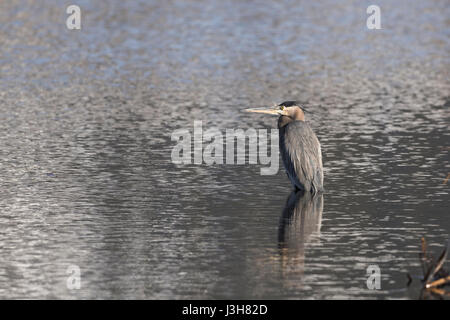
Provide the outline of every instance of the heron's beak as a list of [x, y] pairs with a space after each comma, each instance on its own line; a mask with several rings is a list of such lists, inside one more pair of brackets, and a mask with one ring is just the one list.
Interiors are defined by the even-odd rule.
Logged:
[[276, 115], [280, 115], [282, 111], [283, 110], [278, 109], [270, 108], [272, 109], [262, 108], [256, 108], [254, 109], [246, 109], [243, 111], [247, 112], [260, 113]]

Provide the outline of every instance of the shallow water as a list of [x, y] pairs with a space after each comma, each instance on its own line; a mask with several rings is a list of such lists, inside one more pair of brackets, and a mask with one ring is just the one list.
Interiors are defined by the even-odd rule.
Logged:
[[[436, 256], [450, 235], [449, 184], [444, 181], [450, 171], [449, 157], [450, 57], [450, 6], [448, 1], [379, 1], [383, 30], [366, 29], [366, 7], [373, 3], [356, 1], [310, 3], [306, 1], [266, 1], [264, 5], [253, 1], [173, 1], [149, 3], [145, 1], [78, 1], [82, 11], [82, 31], [68, 31], [65, 25], [65, 6], [59, 1], [9, 1], [0, 3], [0, 141], [2, 156], [0, 163], [0, 298], [138, 298], [151, 299], [268, 298], [307, 299], [330, 298], [418, 298], [420, 270], [418, 256], [420, 238], [425, 235]], [[260, 176], [261, 165], [175, 165], [171, 160], [173, 130], [193, 128], [194, 120], [202, 120], [204, 129], [275, 128], [276, 118], [239, 112], [245, 108], [262, 106], [297, 98], [308, 110], [307, 116], [322, 143], [326, 193], [318, 199], [290, 197], [291, 187], [282, 167], [276, 175]], [[375, 264], [381, 269], [381, 290], [368, 290], [366, 267]], [[81, 268], [81, 289], [69, 291], [67, 284], [69, 265]], [[413, 285], [406, 289], [406, 273], [413, 275]]]

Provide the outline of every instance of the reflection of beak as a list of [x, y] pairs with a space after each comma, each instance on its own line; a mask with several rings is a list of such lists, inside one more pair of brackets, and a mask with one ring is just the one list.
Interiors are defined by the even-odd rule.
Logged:
[[254, 108], [256, 109], [245, 109], [244, 111], [248, 112], [259, 113], [270, 114], [274, 115], [278, 115], [282, 114], [282, 110], [276, 109], [258, 108]]

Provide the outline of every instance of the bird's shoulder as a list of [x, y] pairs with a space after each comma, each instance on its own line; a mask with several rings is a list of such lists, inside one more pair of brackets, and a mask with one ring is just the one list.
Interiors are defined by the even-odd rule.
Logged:
[[310, 158], [308, 157], [317, 158], [317, 162], [321, 162], [321, 149], [320, 142], [308, 122], [299, 121], [295, 121], [286, 126], [286, 130], [283, 136], [283, 141], [286, 147], [289, 154], [295, 158], [305, 157]]
[[308, 122], [306, 121], [293, 121], [286, 126], [286, 131], [290, 133], [294, 133], [297, 135], [304, 137], [312, 137], [316, 138], [316, 136], [312, 128]]

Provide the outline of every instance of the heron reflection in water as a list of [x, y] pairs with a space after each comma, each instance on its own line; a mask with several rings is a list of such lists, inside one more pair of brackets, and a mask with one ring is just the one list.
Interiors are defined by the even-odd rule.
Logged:
[[279, 115], [278, 123], [279, 135], [279, 145], [282, 158], [287, 174], [295, 189], [314, 194], [323, 191], [323, 172], [321, 148], [319, 140], [310, 126], [305, 120], [305, 110], [295, 101], [286, 101], [271, 109], [246, 109], [247, 112], [252, 112]]
[[323, 194], [319, 193], [314, 195], [309, 192], [293, 191], [289, 196], [287, 200], [279, 222], [278, 235], [278, 245], [283, 278], [287, 280], [285, 285], [299, 287], [303, 285], [301, 281], [304, 273], [305, 257], [305, 247], [309, 244], [320, 241], [319, 240], [323, 207]]

